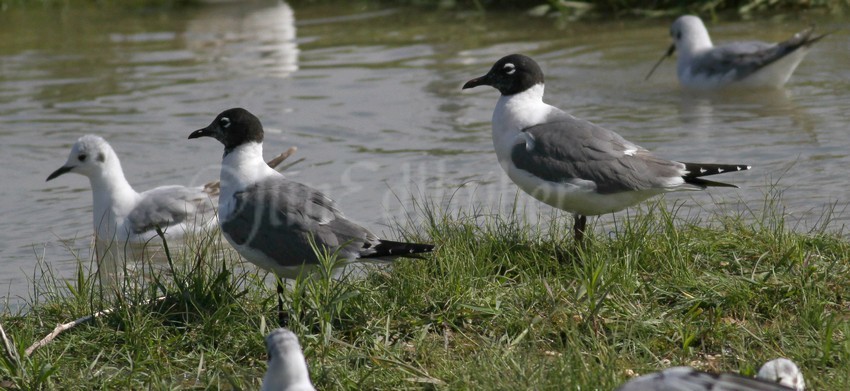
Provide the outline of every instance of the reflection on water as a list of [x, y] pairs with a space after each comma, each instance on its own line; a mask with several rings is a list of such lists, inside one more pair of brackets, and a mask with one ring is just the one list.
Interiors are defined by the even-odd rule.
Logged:
[[792, 118], [796, 121], [804, 120], [807, 114], [797, 106], [791, 98], [790, 92], [784, 89], [760, 89], [758, 90], [732, 91], [725, 90], [714, 92], [694, 92], [687, 90], [680, 90], [679, 112], [680, 120], [686, 124], [710, 123], [719, 113], [739, 112], [739, 118], [759, 118], [777, 116], [783, 116]]
[[197, 10], [193, 18], [187, 22], [182, 37], [185, 41], [186, 47], [195, 52], [198, 60], [202, 62], [216, 64], [223, 73], [232, 72], [248, 75], [275, 77], [285, 77], [298, 69], [298, 52], [294, 14], [290, 6], [284, 2], [272, 7], [251, 3], [245, 4], [241, 2], [218, 7], [208, 7]]
[[[511, 12], [449, 13], [344, 3], [331, 5], [307, 3], [295, 9], [284, 3], [260, 0], [232, 5], [207, 5], [166, 11], [104, 8], [13, 8], [0, 13], [0, 103], [4, 112], [0, 143], [5, 161], [0, 172], [7, 185], [0, 187], [0, 213], [3, 217], [0, 281], [14, 296], [26, 295], [27, 279], [39, 257], [65, 276], [74, 269], [72, 250], [89, 260], [91, 197], [86, 181], [43, 182], [47, 175], [63, 161], [71, 144], [84, 133], [106, 136], [121, 158], [128, 180], [139, 191], [166, 184], [199, 185], [217, 177], [221, 151], [217, 145], [187, 142], [186, 137], [223, 109], [242, 105], [258, 115], [268, 130], [265, 143], [267, 157], [296, 145], [305, 161], [286, 171], [289, 177], [330, 193], [349, 217], [382, 234], [395, 219], [415, 210], [411, 197], [451, 201], [449, 208], [510, 206], [518, 192], [495, 163], [489, 123], [498, 93], [491, 89], [460, 92], [464, 81], [485, 73], [495, 60], [510, 52], [524, 52], [538, 60], [547, 76], [547, 102], [615, 131], [662, 156], [681, 160], [749, 163], [755, 169], [728, 179], [742, 189], [671, 195], [667, 198], [710, 209], [714, 202], [760, 206], [766, 187], [779, 177], [790, 218], [810, 217], [834, 202], [845, 206], [848, 182], [843, 174], [848, 164], [850, 109], [850, 62], [848, 21], [822, 20], [818, 25], [837, 32], [816, 45], [783, 90], [735, 95], [689, 95], [677, 87], [673, 63], [663, 64], [648, 83], [642, 78], [669, 42], [667, 20], [572, 23], [559, 28], [550, 20]], [[742, 31], [782, 35], [798, 26], [770, 21], [730, 22], [712, 31], [717, 41], [739, 38]], [[551, 210], [520, 193], [519, 198], [529, 214]], [[776, 40], [771, 34], [752, 38]]]

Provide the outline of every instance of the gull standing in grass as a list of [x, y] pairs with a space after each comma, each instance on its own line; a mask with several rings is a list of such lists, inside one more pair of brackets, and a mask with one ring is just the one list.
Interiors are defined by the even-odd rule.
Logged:
[[794, 363], [787, 359], [779, 358], [768, 362], [760, 369], [756, 378], [752, 378], [733, 373], [722, 373], [718, 374], [699, 371], [689, 367], [675, 367], [635, 378], [619, 387], [616, 391], [763, 391], [804, 391], [805, 385], [802, 374]]
[[265, 339], [268, 356], [268, 367], [263, 380], [261, 391], [315, 391], [310, 379], [306, 361], [296, 335], [286, 328], [278, 328], [270, 333]]
[[471, 80], [464, 84], [463, 89], [486, 85], [496, 88], [501, 94], [492, 117], [492, 137], [498, 161], [511, 180], [527, 193], [548, 205], [573, 213], [575, 220], [574, 234], [576, 243], [581, 245], [586, 225], [586, 217], [615, 212], [662, 193], [683, 190], [701, 190], [711, 186], [738, 187], [730, 184], [711, 181], [701, 178], [705, 176], [750, 169], [749, 165], [733, 164], [685, 163], [661, 158], [615, 133], [592, 123], [575, 117], [543, 102], [544, 86], [544, 75], [537, 63], [529, 57], [519, 54], [512, 54], [497, 61], [486, 75]]
[[[434, 245], [398, 242], [381, 239], [367, 229], [344, 217], [334, 201], [317, 190], [289, 180], [263, 162], [263, 126], [257, 117], [243, 108], [233, 108], [220, 113], [207, 127], [192, 132], [188, 138], [213, 137], [225, 146], [220, 177], [219, 218], [222, 232], [228, 242], [248, 261], [283, 278], [293, 279], [317, 266], [319, 261], [312, 243], [321, 251], [335, 253], [347, 263], [360, 260], [373, 261], [391, 261], [398, 257], [411, 256], [432, 251]], [[278, 310], [283, 324], [282, 285], [278, 280]]]
[[79, 138], [73, 146], [65, 164], [47, 177], [47, 182], [67, 173], [76, 173], [88, 177], [91, 185], [93, 197], [93, 223], [97, 241], [111, 245], [111, 243], [144, 242], [155, 236], [157, 227], [172, 237], [178, 237], [186, 232], [203, 226], [214, 219], [211, 195], [204, 187], [162, 186], [140, 193], [136, 192], [125, 178], [122, 167], [117, 155], [107, 141], [97, 135], [86, 135]]
[[674, 41], [666, 52], [646, 76], [647, 80], [663, 60], [678, 50], [677, 71], [679, 82], [685, 87], [695, 89], [712, 89], [729, 86], [742, 87], [780, 87], [787, 82], [796, 68], [804, 58], [813, 44], [827, 35], [813, 36], [813, 27], [797, 33], [788, 40], [778, 43], [770, 43], [755, 41], [735, 42], [714, 46], [703, 22], [698, 16], [685, 15], [678, 18], [671, 26], [670, 34]]

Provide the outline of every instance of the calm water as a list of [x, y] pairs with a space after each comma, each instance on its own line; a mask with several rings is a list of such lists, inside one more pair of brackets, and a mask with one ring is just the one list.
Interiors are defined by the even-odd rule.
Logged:
[[[498, 204], [500, 199], [512, 200], [516, 191], [497, 167], [492, 149], [489, 120], [498, 92], [487, 87], [461, 92], [464, 81], [484, 74], [497, 58], [515, 51], [537, 58], [547, 75], [547, 101], [614, 130], [665, 157], [683, 160], [753, 164], [755, 170], [722, 178], [743, 188], [683, 196], [689, 205], [711, 205], [715, 202], [738, 202], [758, 208], [770, 182], [786, 189], [783, 200], [794, 218], [814, 218], [833, 202], [840, 210], [847, 205], [850, 135], [850, 31], [847, 22], [821, 18], [817, 25], [836, 32], [815, 47], [783, 90], [749, 95], [695, 96], [681, 92], [675, 80], [674, 61], [667, 60], [648, 83], [642, 78], [667, 46], [668, 20], [575, 24], [559, 27], [553, 20], [514, 13], [461, 14], [399, 9], [369, 9], [314, 5], [294, 9], [275, 1], [236, 6], [219, 5], [168, 11], [40, 8], [0, 11], [0, 150], [2, 154], [0, 197], [0, 297], [25, 297], [35, 261], [42, 258], [57, 272], [70, 275], [74, 266], [72, 249], [88, 259], [91, 231], [91, 196], [87, 178], [70, 174], [45, 184], [46, 176], [64, 163], [72, 143], [83, 133], [104, 135], [118, 152], [130, 183], [139, 191], [163, 184], [199, 184], [217, 178], [222, 146], [211, 139], [185, 140], [191, 131], [207, 125], [221, 110], [241, 105], [259, 115], [266, 127], [266, 156], [271, 156], [295, 144], [303, 161], [287, 175], [329, 192], [352, 218], [380, 232], [396, 217], [403, 216], [411, 193], [441, 199], [455, 193], [451, 208]], [[709, 26], [716, 42], [743, 37], [777, 41], [806, 26], [808, 22], [774, 20], [725, 23]], [[540, 204], [530, 201], [531, 214]]]

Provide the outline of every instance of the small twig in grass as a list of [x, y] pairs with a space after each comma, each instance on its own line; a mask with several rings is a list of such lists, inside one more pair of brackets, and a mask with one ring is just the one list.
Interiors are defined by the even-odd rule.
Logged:
[[155, 228], [155, 231], [162, 241], [164, 252], [170, 268], [170, 270], [174, 271], [174, 266], [169, 247], [163, 230], [157, 225]]
[[295, 165], [305, 160], [305, 158], [300, 158], [288, 164], [282, 165], [275, 168], [277, 171], [282, 172]]
[[20, 363], [20, 359], [18, 356], [17, 351], [14, 346], [14, 345], [9, 338], [6, 333], [1, 323], [0, 325], [0, 337], [2, 337], [5, 349], [10, 359], [11, 359], [17, 363]]
[[[26, 349], [25, 356], [28, 357], [37, 349], [46, 345], [54, 339], [61, 333], [87, 321], [115, 312], [116, 308], [110, 308], [96, 313], [79, 318], [71, 322], [57, 325], [52, 332]], [[151, 303], [165, 300], [167, 296], [162, 296], [151, 300], [147, 300], [141, 303], [143, 306]]]
[[275, 169], [284, 161], [292, 155], [297, 151], [297, 147], [293, 146], [282, 153], [267, 162], [267, 165]]
[[[282, 153], [268, 161], [267, 164], [270, 167], [279, 171], [282, 171], [301, 161], [302, 159], [296, 161], [288, 165], [278, 168], [279, 165], [297, 151], [297, 147], [293, 146]], [[220, 180], [215, 180], [217, 181], [210, 182], [204, 185], [204, 191], [209, 194], [214, 195], [218, 194], [220, 187]]]

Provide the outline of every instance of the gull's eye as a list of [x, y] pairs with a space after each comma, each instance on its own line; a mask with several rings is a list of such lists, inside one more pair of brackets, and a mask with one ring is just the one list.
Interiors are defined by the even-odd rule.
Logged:
[[503, 66], [503, 70], [506, 74], [511, 75], [515, 73], [515, 68], [514, 64], [510, 63], [508, 63]]
[[85, 154], [80, 154], [79, 156], [78, 154], [78, 159], [80, 162], [84, 162], [87, 158], [87, 155]]
[[681, 32], [677, 32], [676, 35], [676, 40], [680, 40], [681, 38]]
[[230, 126], [231, 122], [229, 118], [227, 117], [221, 117], [219, 121], [221, 126], [224, 128], [228, 128]]

